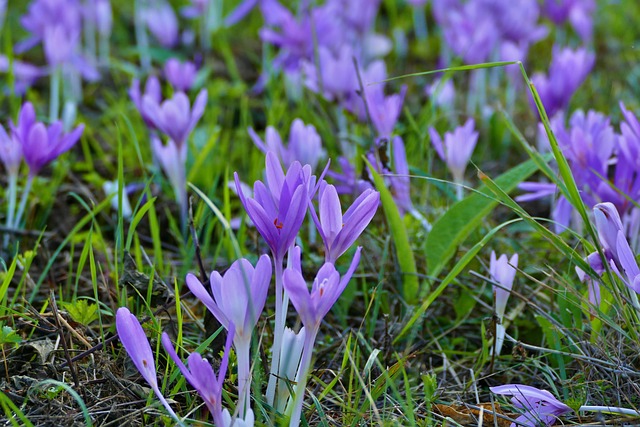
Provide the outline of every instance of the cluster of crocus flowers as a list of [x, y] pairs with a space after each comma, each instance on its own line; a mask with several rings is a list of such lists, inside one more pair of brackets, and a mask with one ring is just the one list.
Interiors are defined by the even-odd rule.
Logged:
[[[261, 255], [255, 266], [245, 259], [239, 259], [223, 274], [213, 271], [209, 279], [211, 292], [192, 274], [187, 275], [186, 282], [191, 293], [202, 302], [228, 332], [228, 342], [220, 372], [216, 378], [208, 362], [196, 353], [190, 354], [188, 368], [180, 360], [167, 336], [163, 334], [162, 343], [187, 380], [200, 394], [213, 415], [216, 425], [253, 425], [254, 416], [251, 406], [251, 344], [254, 329], [264, 307], [273, 271], [275, 270], [276, 302], [274, 337], [271, 355], [271, 369], [267, 391], [267, 402], [290, 418], [290, 426], [299, 426], [307, 378], [311, 365], [314, 343], [322, 321], [344, 290], [359, 264], [361, 248], [357, 248], [347, 272], [341, 276], [334, 263], [351, 246], [373, 218], [379, 204], [379, 194], [373, 190], [365, 191], [344, 214], [335, 188], [321, 178], [318, 185], [310, 165], [292, 161], [285, 173], [275, 152], [267, 150], [265, 175], [266, 183], [255, 181], [253, 198], [245, 195], [237, 173], [235, 175], [238, 194], [249, 218], [265, 241], [272, 255]], [[325, 262], [317, 273], [310, 290], [302, 274], [301, 249], [295, 242], [309, 206], [325, 246]], [[225, 374], [231, 341], [236, 352], [239, 401], [235, 410], [238, 416], [235, 420], [221, 405], [222, 380]], [[123, 333], [123, 344], [133, 359], [138, 358], [136, 365], [153, 388], [155, 377], [146, 367], [153, 362], [148, 353], [131, 345], [131, 334]], [[297, 333], [285, 326], [289, 297], [301, 319], [303, 326]], [[318, 193], [319, 218], [315, 213], [314, 200]], [[292, 396], [287, 381], [294, 383]], [[134, 328], [134, 333], [140, 336], [141, 329]]]
[[[9, 122], [9, 133], [0, 124], [0, 160], [6, 169], [8, 178], [8, 206], [6, 226], [10, 229], [17, 229], [21, 227], [23, 216], [33, 180], [44, 167], [72, 148], [79, 140], [85, 125], [79, 125], [69, 133], [64, 133], [62, 122], [58, 121], [54, 122], [48, 126], [37, 120], [35, 109], [31, 103], [26, 102], [20, 110], [17, 123]], [[26, 182], [24, 186], [19, 206], [16, 206], [17, 188], [20, 168], [23, 158], [29, 170]]]
[[492, 250], [490, 261], [490, 275], [493, 282], [494, 309], [498, 320], [496, 327], [495, 341], [493, 355], [499, 356], [503, 344], [506, 331], [503, 323], [507, 302], [512, 289], [518, 263], [518, 254], [515, 254], [509, 259], [506, 254], [502, 254], [498, 259]]

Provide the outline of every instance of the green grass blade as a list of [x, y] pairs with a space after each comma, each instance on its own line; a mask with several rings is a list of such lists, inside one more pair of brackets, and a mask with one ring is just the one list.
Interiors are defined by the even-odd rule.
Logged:
[[396, 248], [396, 252], [403, 279], [402, 288], [402, 296], [408, 304], [416, 304], [419, 291], [419, 284], [414, 254], [411, 248], [407, 231], [392, 195], [386, 186], [383, 179], [374, 169], [365, 157], [365, 161], [373, 178], [376, 188], [380, 193], [380, 197], [383, 209], [388, 222], [393, 240]]
[[520, 219], [514, 219], [499, 225], [490, 231], [477, 243], [460, 259], [435, 290], [433, 290], [418, 308], [393, 342], [395, 344], [412, 329], [414, 325], [435, 300], [474, 258], [477, 254], [493, 237], [498, 231], [507, 225], [520, 221]]
[[[475, 193], [456, 203], [439, 219], [434, 223], [433, 227], [426, 240], [428, 272], [430, 276], [435, 277], [439, 274], [455, 252], [457, 247], [466, 240], [469, 236], [480, 224], [484, 217], [488, 215], [496, 206], [498, 202], [487, 187], [483, 186]], [[528, 160], [504, 173], [496, 179], [496, 183], [507, 192], [512, 191], [521, 182], [538, 170], [538, 165], [532, 160]]]

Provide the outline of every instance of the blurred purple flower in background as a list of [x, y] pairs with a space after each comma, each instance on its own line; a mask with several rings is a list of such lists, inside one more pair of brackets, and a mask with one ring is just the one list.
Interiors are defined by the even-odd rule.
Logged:
[[21, 143], [14, 136], [7, 133], [2, 125], [0, 125], [0, 160], [4, 166], [8, 176], [17, 176], [19, 171], [20, 166], [23, 157]]
[[160, 83], [157, 77], [153, 76], [149, 76], [146, 81], [144, 93], [141, 93], [140, 88], [140, 81], [137, 79], [133, 79], [130, 87], [128, 93], [131, 99], [138, 110], [148, 128], [152, 130], [157, 128], [146, 111], [143, 102], [143, 98], [149, 97], [153, 102], [153, 104], [160, 104], [162, 100], [162, 93]]
[[595, 55], [589, 52], [584, 48], [579, 48], [575, 50], [568, 48], [562, 48], [555, 46], [553, 50], [553, 55], [550, 67], [547, 75], [537, 73], [533, 75], [531, 79], [535, 86], [539, 94], [541, 100], [549, 117], [553, 116], [558, 112], [565, 109], [568, 105], [571, 98], [578, 88], [585, 80], [595, 63]]
[[145, 94], [142, 98], [142, 110], [153, 125], [159, 130], [166, 134], [170, 138], [179, 146], [185, 144], [190, 134], [204, 113], [207, 102], [207, 89], [202, 89], [197, 96], [192, 109], [188, 96], [182, 92], [176, 92], [172, 98], [159, 103], [154, 94]]
[[596, 8], [596, 4], [595, 0], [545, 0], [542, 9], [545, 16], [546, 16], [557, 25], [561, 25], [568, 20], [572, 26], [585, 43], [592, 39], [593, 31], [593, 15]]
[[446, 163], [454, 178], [454, 182], [457, 184], [458, 198], [460, 199], [462, 195], [462, 189], [461, 185], [464, 181], [464, 176], [465, 170], [473, 152], [478, 138], [478, 132], [474, 131], [475, 122], [471, 117], [464, 125], [457, 128], [452, 132], [446, 132], [442, 139], [434, 128], [430, 127], [429, 132], [432, 144], [438, 155]]
[[315, 170], [319, 162], [326, 158], [326, 152], [322, 146], [322, 141], [315, 128], [312, 124], [307, 125], [300, 119], [295, 119], [291, 125], [287, 147], [284, 145], [278, 131], [272, 126], [267, 127], [264, 142], [251, 127], [248, 129], [249, 135], [256, 146], [265, 154], [270, 151], [276, 154], [284, 166], [288, 167], [295, 161], [310, 165], [313, 171]]
[[196, 65], [192, 62], [188, 61], [182, 62], [175, 58], [171, 58], [165, 63], [164, 72], [165, 77], [173, 87], [175, 90], [185, 92], [189, 91], [193, 85], [196, 77], [197, 71]]
[[63, 127], [61, 122], [56, 122], [47, 127], [44, 123], [36, 121], [35, 111], [32, 104], [28, 102], [23, 105], [20, 113], [17, 125], [11, 125], [12, 133], [16, 139], [20, 142], [25, 161], [29, 167], [29, 175], [32, 177], [38, 174], [43, 167], [57, 158], [63, 153], [71, 149], [78, 141], [84, 129], [84, 125], [77, 126], [74, 130], [67, 134], [63, 133]]
[[[21, 95], [25, 93], [28, 88], [34, 84], [37, 79], [47, 75], [47, 69], [40, 67], [15, 59], [10, 64], [9, 57], [0, 54], [0, 73], [9, 73], [10, 69], [13, 72], [15, 80], [15, 85], [14, 90], [17, 95]], [[8, 77], [6, 80], [8, 83]]]
[[532, 427], [536, 427], [542, 424], [548, 426], [553, 425], [556, 421], [558, 417], [569, 413], [573, 411], [570, 407], [556, 399], [552, 394], [545, 390], [541, 390], [533, 387], [519, 384], [512, 384], [489, 388], [494, 394], [513, 396], [511, 400], [514, 406], [525, 411], [523, 414], [516, 418], [516, 422], [511, 424], [511, 427], [518, 425]]
[[142, 18], [147, 27], [156, 40], [164, 47], [169, 48], [173, 47], [178, 43], [179, 37], [179, 30], [177, 17], [170, 3], [164, 0], [155, 0], [142, 11]]

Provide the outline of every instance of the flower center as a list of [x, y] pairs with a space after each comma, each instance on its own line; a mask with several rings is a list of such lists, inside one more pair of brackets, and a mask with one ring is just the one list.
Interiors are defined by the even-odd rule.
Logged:
[[278, 230], [279, 230], [283, 228], [283, 223], [279, 221], [277, 217], [276, 217], [273, 222], [273, 223]]

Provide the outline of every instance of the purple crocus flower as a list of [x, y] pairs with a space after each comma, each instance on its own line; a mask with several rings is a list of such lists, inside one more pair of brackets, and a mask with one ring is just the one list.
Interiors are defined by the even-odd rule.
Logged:
[[54, 26], [60, 26], [71, 34], [79, 36], [81, 30], [82, 10], [81, 6], [78, 0], [36, 0], [31, 2], [27, 13], [21, 17], [20, 21], [24, 28], [31, 33], [29, 38], [18, 43], [15, 48], [16, 53], [22, 53], [32, 48], [47, 39], [47, 32]]
[[173, 47], [177, 44], [179, 37], [179, 30], [177, 18], [174, 10], [169, 2], [162, 0], [155, 0], [152, 5], [145, 9], [142, 13], [142, 18], [146, 24], [148, 29], [158, 42], [164, 47], [169, 48]]
[[455, 88], [452, 79], [448, 79], [443, 82], [442, 79], [436, 79], [432, 84], [425, 87], [425, 92], [431, 99], [433, 104], [441, 108], [452, 110], [455, 103]]
[[85, 12], [88, 18], [93, 20], [96, 26], [98, 32], [101, 36], [106, 37], [110, 36], [113, 24], [113, 15], [110, 0], [93, 0], [91, 7], [85, 7]]
[[178, 92], [174, 94], [173, 98], [166, 100], [160, 104], [154, 96], [144, 94], [142, 98], [142, 111], [155, 126], [158, 129], [167, 135], [179, 146], [183, 145], [198, 122], [204, 113], [207, 101], [207, 89], [202, 89], [199, 93], [191, 109], [188, 96], [182, 92]]
[[260, 30], [260, 35], [263, 41], [278, 46], [281, 50], [275, 61], [275, 67], [289, 71], [298, 70], [302, 59], [310, 60], [314, 59], [314, 53], [318, 47], [325, 47], [338, 46], [343, 36], [344, 29], [341, 24], [340, 9], [332, 2], [328, 2], [324, 5], [307, 10], [298, 18], [276, 0], [261, 0], [260, 5], [267, 27]]
[[187, 206], [186, 181], [187, 144], [179, 145], [170, 139], [164, 145], [156, 135], [151, 135], [151, 146], [156, 159], [157, 159], [170, 182], [176, 196], [178, 204], [183, 208]]
[[292, 266], [285, 270], [283, 280], [285, 289], [289, 295], [292, 303], [298, 313], [305, 328], [304, 342], [302, 356], [296, 378], [295, 398], [292, 407], [290, 427], [295, 427], [299, 425], [308, 372], [311, 362], [311, 357], [315, 340], [321, 322], [343, 292], [356, 269], [360, 260], [361, 246], [357, 249], [348, 271], [341, 277], [332, 263], [326, 262], [319, 270], [314, 281], [310, 293], [300, 268], [300, 248], [296, 246], [292, 252]]
[[184, 377], [194, 388], [203, 399], [207, 407], [213, 416], [215, 425], [226, 426], [231, 424], [224, 424], [222, 404], [222, 392], [228, 364], [231, 345], [234, 334], [234, 327], [232, 323], [229, 326], [225, 347], [217, 378], [210, 363], [197, 352], [192, 353], [187, 357], [188, 369], [177, 354], [169, 337], [166, 333], [162, 334], [162, 342], [163, 346], [171, 358], [176, 364]]
[[496, 325], [495, 350], [495, 355], [499, 355], [503, 344], [506, 331], [503, 324], [503, 320], [507, 302], [510, 295], [515, 277], [518, 260], [518, 254], [515, 254], [509, 259], [506, 254], [502, 254], [498, 259], [492, 250], [490, 261], [490, 271], [491, 279], [495, 282], [493, 285], [494, 305], [495, 311], [500, 323]]
[[312, 209], [312, 217], [317, 227], [325, 247], [325, 262], [334, 263], [343, 253], [347, 251], [368, 225], [377, 211], [380, 200], [380, 195], [377, 191], [370, 189], [364, 191], [353, 203], [343, 215], [340, 200], [335, 187], [323, 181], [320, 185], [319, 196], [319, 219]]
[[7, 133], [2, 125], [0, 125], [0, 160], [3, 164], [8, 176], [17, 176], [18, 174], [20, 165], [23, 157], [21, 144], [17, 139]]
[[181, 8], [180, 13], [184, 18], [194, 19], [199, 17], [203, 15], [206, 11], [210, 0], [191, 0], [191, 5], [187, 6]]
[[253, 331], [265, 304], [272, 273], [270, 256], [262, 255], [254, 268], [248, 260], [242, 259], [235, 261], [223, 276], [216, 271], [211, 272], [210, 280], [212, 297], [193, 273], [188, 275], [186, 281], [187, 285], [193, 294], [198, 297], [225, 328], [229, 328], [230, 323], [237, 324], [234, 341], [249, 341]]
[[262, 140], [252, 128], [247, 129], [252, 140], [257, 147], [266, 154], [269, 151], [274, 152], [285, 167], [289, 167], [295, 160], [303, 164], [309, 164], [314, 171], [318, 163], [326, 157], [326, 152], [323, 148], [321, 139], [313, 125], [305, 125], [303, 121], [299, 119], [295, 119], [292, 123], [290, 130], [288, 144], [285, 148], [279, 133], [274, 127], [268, 126], [266, 130], [265, 141]]
[[267, 255], [262, 255], [254, 268], [248, 260], [242, 259], [235, 261], [222, 277], [216, 270], [211, 273], [210, 281], [213, 297], [211, 297], [202, 284], [194, 275], [189, 274], [186, 281], [189, 288], [194, 295], [199, 298], [225, 328], [229, 329], [231, 324], [236, 325], [236, 332], [233, 340], [238, 360], [238, 374], [239, 406], [241, 417], [245, 414], [250, 402], [250, 349], [252, 332], [264, 307], [272, 275], [271, 260]]
[[162, 100], [162, 95], [160, 83], [157, 77], [151, 76], [147, 78], [145, 85], [144, 93], [141, 93], [140, 88], [140, 81], [137, 79], [133, 79], [130, 87], [128, 93], [131, 99], [138, 110], [148, 128], [155, 129], [156, 127], [150, 116], [146, 111], [143, 102], [143, 98], [149, 97], [153, 102], [153, 104], [159, 104]]
[[621, 276], [628, 287], [637, 293], [640, 293], [640, 269], [636, 261], [635, 255], [632, 251], [626, 238], [622, 230], [617, 233], [616, 249], [621, 269]]
[[189, 61], [181, 62], [175, 58], [171, 58], [165, 63], [164, 72], [166, 78], [175, 90], [185, 92], [189, 91], [193, 85], [197, 73], [197, 69], [194, 63]]
[[516, 419], [516, 423], [512, 423], [511, 427], [518, 425], [533, 427], [537, 427], [541, 423], [548, 426], [554, 423], [558, 417], [573, 411], [570, 407], [556, 399], [550, 392], [529, 386], [518, 384], [512, 384], [494, 387], [490, 387], [491, 392], [497, 394], [513, 396], [511, 401], [514, 406], [526, 411]]
[[254, 198], [246, 197], [242, 190], [237, 172], [234, 174], [237, 192], [248, 215], [270, 248], [277, 264], [282, 262], [286, 253], [294, 241], [305, 217], [309, 196], [309, 184], [311, 177], [311, 169], [310, 165], [301, 166], [300, 162], [295, 162], [290, 165], [285, 176], [276, 154], [270, 151], [266, 155], [266, 175], [267, 187], [262, 181], [256, 181], [254, 185]]
[[443, 140], [434, 128], [429, 128], [429, 132], [433, 146], [440, 158], [445, 161], [454, 178], [454, 182], [461, 184], [464, 180], [464, 173], [467, 165], [470, 159], [478, 139], [478, 133], [474, 129], [474, 121], [471, 117], [462, 127], [458, 127], [452, 132], [445, 133]]
[[141, 325], [135, 316], [125, 307], [121, 307], [117, 310], [116, 317], [116, 328], [121, 342], [136, 367], [142, 376], [151, 387], [158, 398], [169, 413], [180, 425], [184, 425], [172, 409], [162, 394], [159, 388], [156, 374], [154, 357], [148, 340]]
[[578, 88], [584, 81], [591, 70], [595, 62], [595, 56], [584, 48], [579, 48], [575, 50], [568, 48], [560, 48], [556, 45], [553, 50], [553, 55], [551, 64], [547, 75], [537, 73], [532, 76], [532, 80], [539, 94], [548, 116], [551, 117], [568, 106], [570, 99]]
[[624, 230], [620, 216], [615, 206], [610, 202], [596, 204], [593, 209], [598, 236], [606, 257], [613, 260], [618, 266], [620, 261], [617, 250], [618, 244], [618, 233]]
[[557, 25], [561, 25], [568, 20], [584, 42], [591, 40], [593, 32], [593, 13], [597, 5], [594, 0], [545, 0], [542, 10], [545, 15]]
[[[313, 335], [313, 331], [317, 331], [322, 320], [333, 306], [343, 292], [356, 269], [360, 259], [361, 247], [358, 247], [347, 272], [341, 277], [333, 263], [327, 262], [321, 267], [314, 280], [310, 292], [301, 270], [294, 268], [287, 268], [284, 273], [284, 286], [306, 329]], [[294, 258], [300, 258], [299, 247], [295, 247], [298, 254], [294, 254]]]
[[25, 93], [28, 88], [34, 84], [37, 79], [47, 75], [46, 69], [21, 61], [14, 59], [11, 64], [8, 57], [4, 55], [0, 55], [0, 73], [9, 73], [10, 69], [13, 73], [15, 78], [15, 85], [14, 90], [16, 94], [21, 95]]
[[25, 161], [29, 167], [29, 175], [32, 177], [38, 174], [43, 167], [54, 160], [62, 154], [72, 148], [78, 141], [84, 129], [83, 123], [67, 134], [64, 134], [62, 122], [58, 121], [51, 124], [48, 128], [42, 123], [36, 121], [35, 111], [31, 103], [27, 102], [21, 108], [17, 125], [11, 125], [13, 135], [20, 142]]

